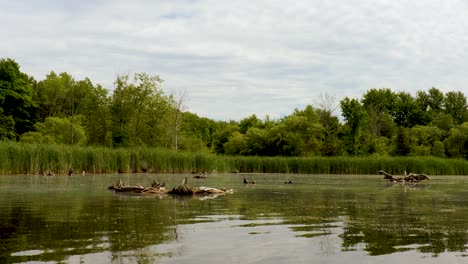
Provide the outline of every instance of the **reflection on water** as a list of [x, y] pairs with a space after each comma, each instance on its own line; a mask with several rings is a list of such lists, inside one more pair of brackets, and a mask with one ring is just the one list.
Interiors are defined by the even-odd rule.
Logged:
[[[331, 263], [341, 262], [360, 263], [391, 263], [400, 262], [423, 263], [460, 263], [467, 260], [468, 238], [468, 180], [463, 177], [437, 177], [423, 185], [388, 185], [378, 176], [335, 176], [274, 174], [270, 175], [247, 175], [257, 181], [256, 185], [243, 185], [243, 175], [221, 174], [190, 181], [189, 185], [233, 188], [235, 193], [209, 199], [166, 196], [147, 197], [118, 195], [106, 189], [109, 184], [121, 178], [130, 184], [148, 185], [153, 177], [157, 177], [169, 186], [176, 186], [185, 175], [95, 175], [70, 177], [62, 176], [47, 177], [39, 176], [0, 176], [0, 263], [34, 262], [39, 263], [218, 263], [303, 263], [308, 262]], [[291, 178], [294, 184], [283, 184]]]

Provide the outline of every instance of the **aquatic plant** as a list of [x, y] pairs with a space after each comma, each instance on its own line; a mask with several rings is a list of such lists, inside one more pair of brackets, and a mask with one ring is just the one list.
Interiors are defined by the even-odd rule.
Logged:
[[228, 156], [205, 153], [187, 152], [145, 147], [120, 148], [92, 147], [63, 145], [30, 144], [5, 141], [0, 143], [0, 174], [67, 174], [71, 167], [75, 174], [84, 171], [90, 173], [135, 173], [144, 172], [157, 173], [226, 172], [255, 173], [287, 173], [310, 174], [375, 174], [381, 169], [393, 174], [402, 174], [403, 171], [433, 175], [463, 175], [468, 174], [468, 161], [461, 159], [451, 159], [426, 156], [422, 157], [311, 157], [269, 157], [247, 156]]

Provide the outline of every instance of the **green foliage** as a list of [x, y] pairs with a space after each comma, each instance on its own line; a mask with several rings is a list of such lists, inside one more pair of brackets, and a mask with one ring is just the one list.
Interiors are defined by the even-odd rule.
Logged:
[[212, 144], [214, 153], [221, 154], [227, 154], [226, 147], [225, 149], [225, 144], [229, 142], [231, 138], [236, 132], [240, 133], [238, 125], [232, 122], [230, 123], [220, 122], [219, 125], [218, 129], [214, 132], [212, 138], [213, 138], [213, 142]]
[[51, 117], [47, 117], [43, 123], [36, 123], [34, 127], [36, 131], [34, 132], [28, 132], [21, 135], [20, 141], [24, 142], [33, 143], [60, 144], [69, 144], [86, 145], [86, 137], [84, 128], [83, 128], [76, 119], [75, 123], [71, 123], [71, 119], [67, 118]]
[[26, 144], [11, 142], [0, 142], [0, 174], [44, 173], [67, 174], [69, 168], [73, 168], [76, 174], [84, 171], [91, 173], [141, 172], [164, 173], [185, 173], [210, 171], [227, 172], [274, 173], [327, 174], [375, 174], [381, 169], [393, 174], [400, 174], [404, 171], [434, 175], [461, 175], [468, 174], [468, 161], [460, 159], [444, 159], [433, 157], [391, 157], [383, 156], [361, 157], [291, 157], [227, 156], [204, 153], [195, 153], [143, 147], [114, 149], [102, 147], [91, 147], [45, 144]]
[[445, 113], [451, 115], [456, 123], [456, 124], [460, 124], [468, 120], [464, 120], [465, 116], [468, 111], [467, 99], [465, 95], [461, 92], [448, 92], [445, 96], [445, 98], [443, 102]]
[[187, 150], [198, 151], [203, 150], [208, 151], [211, 147], [212, 141], [212, 135], [216, 128], [217, 127], [215, 122], [207, 118], [199, 118], [196, 114], [185, 112], [182, 117], [183, 122], [181, 126], [181, 138], [179, 142], [179, 150]]
[[464, 123], [468, 121], [467, 98], [461, 91], [444, 93], [433, 87], [426, 91], [418, 91], [415, 96], [405, 92], [395, 92], [388, 88], [370, 89], [362, 95], [362, 99], [344, 98], [340, 103], [343, 120], [334, 115], [333, 96], [323, 96], [317, 107], [308, 105], [301, 109], [294, 109], [293, 113], [273, 121], [268, 115], [262, 120], [254, 114], [239, 121], [214, 121], [183, 110], [183, 95], [165, 94], [162, 89], [163, 80], [158, 76], [141, 73], [122, 75], [116, 78], [113, 92], [99, 85], [95, 85], [88, 78], [76, 80], [66, 72], [58, 74], [52, 71], [42, 81], [36, 81], [21, 72], [17, 63], [10, 59], [1, 59], [0, 64], [0, 139], [26, 142], [113, 147], [141, 146], [206, 153], [256, 156], [319, 157], [347, 155], [360, 157], [397, 155], [450, 157], [455, 158], [468, 158], [468, 137]]
[[175, 103], [172, 97], [164, 95], [160, 87], [163, 81], [157, 76], [151, 76], [144, 73], [136, 73], [131, 81], [129, 75], [118, 76], [115, 82], [116, 88], [112, 96], [110, 107], [110, 111], [112, 126], [112, 133], [113, 145], [117, 147], [133, 145], [161, 146], [172, 147], [174, 135], [174, 120], [173, 116]]
[[442, 158], [446, 157], [444, 144], [440, 141], [435, 141], [431, 150], [431, 153], [433, 156]]
[[459, 127], [453, 128], [449, 131], [448, 136], [444, 141], [444, 145], [448, 153], [449, 157], [456, 158], [466, 157], [468, 150], [468, 122], [463, 124]]
[[401, 156], [405, 156], [409, 154], [410, 152], [410, 142], [407, 130], [406, 128], [400, 126], [398, 130], [398, 133], [396, 137], [396, 147], [395, 154]]
[[37, 121], [36, 107], [32, 99], [33, 94], [32, 81], [26, 74], [21, 72], [18, 64], [13, 59], [0, 59], [0, 121], [2, 121], [0, 125], [0, 139], [11, 139], [19, 136], [19, 135], [32, 129], [32, 125]]
[[3, 109], [0, 109], [0, 140], [8, 139], [9, 140], [15, 139], [16, 134], [15, 133], [15, 121], [11, 115], [6, 117], [3, 113]]

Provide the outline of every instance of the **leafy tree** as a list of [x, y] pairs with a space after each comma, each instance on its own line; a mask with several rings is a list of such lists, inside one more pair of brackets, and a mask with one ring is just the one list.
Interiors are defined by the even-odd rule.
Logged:
[[305, 141], [304, 143], [304, 138], [300, 136], [300, 133], [293, 132], [289, 129], [285, 123], [280, 123], [270, 129], [268, 136], [270, 140], [268, 148], [268, 156], [274, 156], [278, 155], [283, 156], [297, 156], [301, 155], [304, 151]]
[[446, 157], [445, 153], [445, 149], [444, 144], [440, 141], [435, 141], [432, 147], [431, 151], [431, 155], [438, 157], [442, 157], [440, 158]]
[[460, 124], [466, 121], [464, 119], [468, 111], [467, 99], [465, 95], [461, 92], [450, 92], [446, 93], [445, 98], [443, 102], [444, 109], [446, 114], [448, 114], [452, 116], [456, 124]]
[[241, 132], [234, 132], [229, 138], [227, 142], [225, 143], [223, 147], [224, 151], [225, 154], [230, 155], [242, 155], [246, 154], [247, 146], [245, 135], [240, 133]]
[[36, 107], [32, 99], [33, 93], [32, 80], [26, 74], [21, 72], [18, 64], [13, 59], [0, 59], [0, 120], [2, 121], [0, 124], [0, 139], [10, 139], [17, 138], [22, 134], [32, 129], [33, 125], [37, 120]]
[[265, 130], [260, 128], [254, 127], [250, 127], [245, 134], [245, 138], [246, 148], [243, 152], [242, 154], [247, 155], [252, 155], [267, 156], [269, 155], [268, 151], [269, 141], [268, 132]]
[[346, 127], [347, 129], [345, 135], [347, 144], [347, 152], [350, 154], [358, 154], [360, 144], [361, 140], [364, 135], [364, 131], [366, 127], [367, 121], [367, 114], [363, 106], [355, 99], [350, 99], [347, 97], [340, 102], [343, 117], [346, 122]]
[[58, 75], [52, 71], [47, 75], [45, 80], [38, 82], [36, 89], [37, 102], [38, 102], [41, 120], [44, 121], [46, 117], [59, 116], [63, 117], [72, 114], [72, 88], [76, 83], [72, 76], [65, 72]]
[[8, 139], [13, 140], [16, 138], [15, 129], [15, 121], [11, 115], [6, 117], [3, 113], [3, 109], [0, 109], [0, 140], [4, 139]]
[[79, 111], [85, 118], [83, 122], [84, 127], [88, 136], [88, 144], [94, 145], [112, 146], [112, 141], [110, 137], [111, 132], [110, 128], [111, 124], [110, 119], [110, 101], [108, 95], [108, 90], [104, 89], [100, 84], [95, 86], [89, 83], [90, 89], [89, 94], [86, 101], [84, 101], [82, 106], [78, 106]]
[[393, 114], [395, 110], [396, 103], [397, 99], [397, 95], [388, 88], [381, 89], [371, 89], [366, 92], [363, 96], [362, 103], [364, 107], [368, 110], [372, 110], [380, 114], [385, 113]]
[[[183, 112], [183, 122], [181, 128], [181, 134], [182, 140], [181, 144], [180, 149], [188, 149], [199, 150], [203, 149], [208, 150], [211, 148], [212, 138], [212, 134], [216, 126], [215, 122], [207, 118], [202, 118], [197, 115], [193, 113], [187, 112]], [[193, 144], [193, 146], [190, 145]]]
[[23, 142], [36, 143], [59, 144], [69, 144], [86, 145], [86, 137], [84, 128], [79, 124], [81, 122], [75, 122], [73, 125], [70, 118], [48, 117], [43, 123], [41, 122], [35, 124], [34, 127], [36, 131], [34, 132], [27, 132], [22, 135], [20, 139]]
[[[141, 145], [142, 144], [155, 145], [155, 136], [148, 128], [149, 123], [145, 122], [151, 116], [150, 120], [155, 121], [151, 127], [157, 126], [161, 129], [161, 124], [164, 124], [164, 131], [158, 131], [163, 138], [165, 146], [171, 145], [172, 129], [167, 126], [168, 122], [167, 116], [170, 105], [168, 98], [164, 96], [160, 87], [162, 80], [157, 76], [151, 76], [144, 73], [136, 73], [131, 81], [129, 75], [118, 76], [115, 82], [116, 88], [112, 97], [111, 103], [112, 129], [112, 137], [115, 146], [125, 146], [131, 144]], [[161, 145], [161, 139], [159, 138], [157, 143]]]
[[396, 147], [395, 154], [401, 156], [406, 156], [410, 153], [411, 149], [410, 146], [410, 142], [407, 129], [401, 126], [398, 128], [398, 132], [396, 138]]
[[248, 117], [241, 120], [239, 124], [240, 132], [244, 134], [247, 133], [248, 129], [252, 127], [256, 127], [258, 128], [262, 127], [262, 121], [259, 119], [258, 119], [256, 115], [252, 115]]
[[417, 118], [419, 110], [415, 100], [409, 93], [403, 92], [397, 93], [395, 105], [395, 110], [393, 114], [394, 121], [397, 126], [411, 127], [419, 123], [418, 122]]
[[415, 99], [416, 109], [417, 109], [414, 114], [413, 118], [415, 119], [415, 124], [426, 125], [430, 123], [435, 115], [441, 112], [443, 104], [444, 98], [444, 94], [438, 89], [433, 87], [426, 92], [424, 91], [418, 91]]
[[448, 114], [445, 114], [441, 112], [440, 113], [436, 113], [433, 115], [431, 124], [434, 125], [440, 129], [445, 131], [446, 132], [447, 132], [452, 128], [454, 127], [454, 121], [452, 116]]
[[448, 136], [443, 142], [448, 154], [450, 158], [460, 158], [466, 156], [468, 153], [468, 122], [464, 122], [461, 126], [454, 128], [449, 131]]

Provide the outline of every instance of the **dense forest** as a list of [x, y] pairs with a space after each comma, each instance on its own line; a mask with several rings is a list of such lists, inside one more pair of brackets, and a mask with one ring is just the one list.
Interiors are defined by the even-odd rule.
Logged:
[[[276, 120], [265, 117], [261, 119], [254, 115], [238, 121], [215, 121], [184, 110], [184, 95], [166, 94], [162, 88], [163, 81], [160, 77], [141, 73], [117, 76], [112, 89], [105, 88], [88, 79], [76, 80], [69, 74], [51, 72], [39, 81], [20, 70], [19, 64], [12, 59], [0, 59], [0, 139], [29, 143], [68, 144], [85, 146], [126, 147], [140, 146], [231, 155], [262, 156], [299, 156], [303, 157], [320, 156], [431, 156], [457, 158], [468, 158], [468, 108], [466, 96], [461, 91], [442, 92], [436, 88], [418, 91], [415, 95], [405, 92], [395, 92], [388, 88], [370, 89], [359, 99], [347, 97], [336, 103], [334, 96], [323, 95], [318, 105], [309, 105], [302, 109], [296, 109], [289, 115]], [[341, 112], [342, 118], [337, 117], [336, 112]]]

